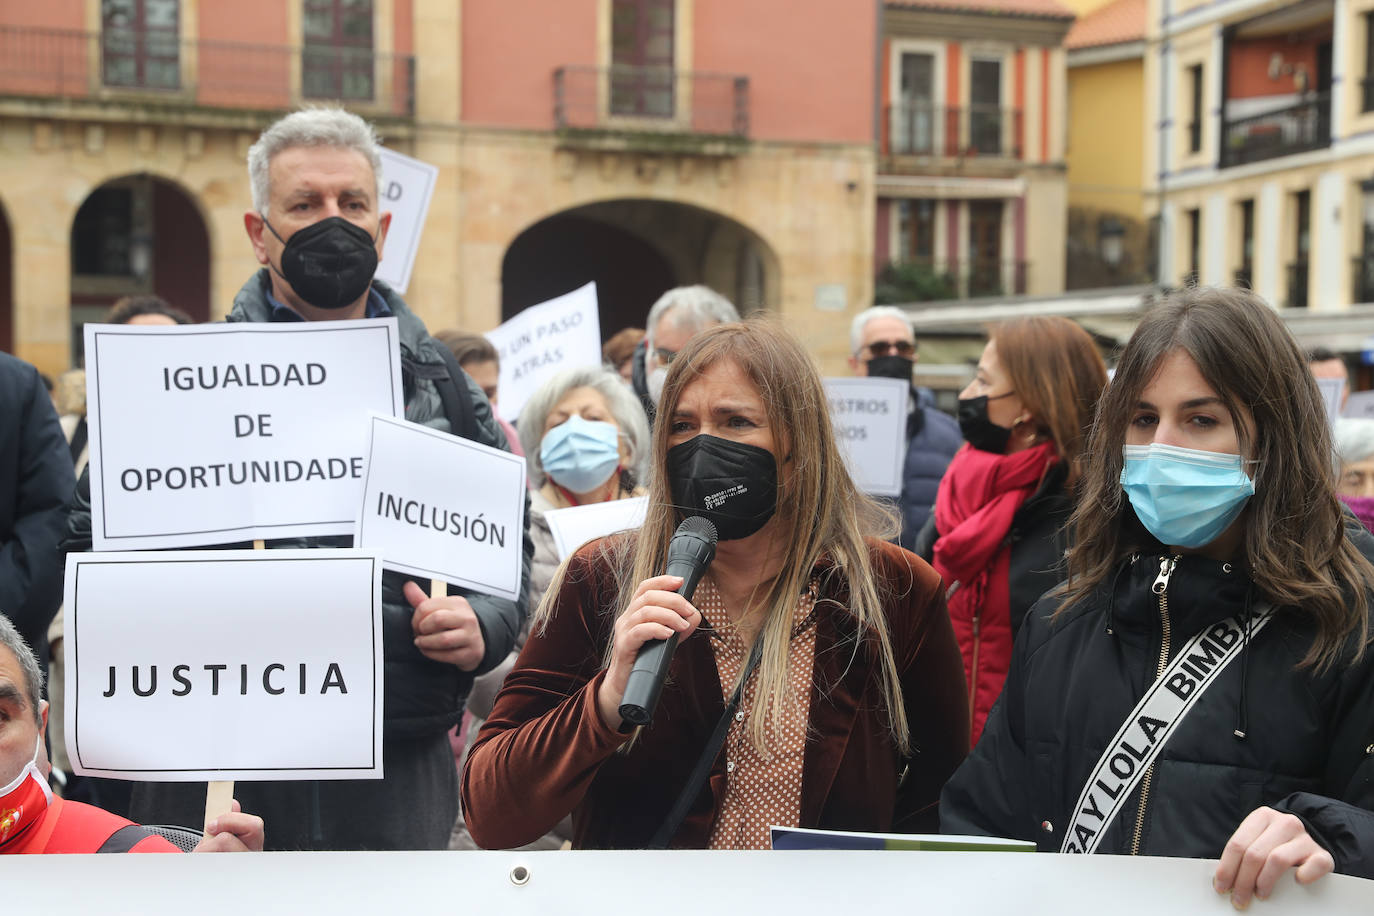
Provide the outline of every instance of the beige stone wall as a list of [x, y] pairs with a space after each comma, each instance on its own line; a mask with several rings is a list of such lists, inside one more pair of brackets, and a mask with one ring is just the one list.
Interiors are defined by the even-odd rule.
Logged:
[[[874, 217], [874, 163], [871, 148], [852, 146], [757, 144], [737, 157], [559, 150], [549, 134], [469, 130], [461, 141], [458, 209], [462, 218], [452, 227], [452, 242], [429, 240], [418, 264], [410, 299], [429, 323], [486, 330], [500, 322], [501, 268], [505, 252], [519, 234], [544, 218], [586, 204], [628, 198], [682, 203], [706, 209], [740, 223], [765, 243], [776, 261], [777, 279], [769, 302], [815, 354], [827, 372], [844, 372], [849, 318], [871, 302]], [[816, 309], [816, 287], [831, 284], [845, 286], [846, 309], [838, 313]], [[432, 280], [431, 259], [449, 251], [457, 268], [456, 287]], [[432, 215], [427, 232], [448, 233], [450, 228], [436, 225]]]
[[256, 131], [137, 125], [130, 123], [81, 123], [0, 116], [0, 197], [11, 226], [14, 264], [14, 337], [16, 354], [50, 373], [60, 373], [70, 365], [71, 226], [77, 210], [90, 192], [108, 180], [141, 172], [173, 182], [195, 202], [208, 230], [211, 258], [211, 310], [218, 317], [226, 313], [238, 288], [257, 267], [243, 229], [242, 216], [250, 201], [243, 156]]
[[1031, 169], [1026, 172], [1026, 260], [1032, 267], [1028, 278], [1027, 293], [1031, 295], [1048, 295], [1061, 292], [1065, 289], [1065, 242], [1067, 235], [1067, 178], [1062, 168]]

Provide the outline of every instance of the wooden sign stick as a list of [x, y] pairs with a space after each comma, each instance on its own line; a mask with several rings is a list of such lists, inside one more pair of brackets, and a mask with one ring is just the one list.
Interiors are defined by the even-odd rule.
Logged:
[[[234, 787], [234, 781], [230, 780], [208, 781], [207, 788], [203, 830], [208, 833], [208, 825], [222, 815], [232, 812], [232, 806]], [[254, 539], [254, 550], [265, 550], [264, 539]]]
[[436, 579], [431, 579], [431, 585], [430, 598], [443, 598], [448, 596], [448, 588], [446, 580]]

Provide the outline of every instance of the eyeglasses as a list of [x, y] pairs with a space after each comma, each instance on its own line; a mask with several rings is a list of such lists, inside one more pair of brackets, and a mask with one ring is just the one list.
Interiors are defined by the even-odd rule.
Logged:
[[894, 352], [901, 357], [910, 358], [916, 351], [916, 346], [914, 342], [906, 340], [896, 340], [892, 341], [875, 341], [861, 348], [861, 351], [866, 350], [870, 358], [880, 358]]

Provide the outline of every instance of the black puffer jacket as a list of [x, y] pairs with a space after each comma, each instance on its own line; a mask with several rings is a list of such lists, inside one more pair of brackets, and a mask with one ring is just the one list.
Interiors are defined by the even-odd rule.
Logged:
[[[1312, 643], [1315, 627], [1297, 612], [1280, 610], [1191, 710], [1159, 755], [1143, 810], [1139, 785], [1103, 835], [1099, 852], [1130, 853], [1137, 834], [1139, 854], [1216, 858], [1241, 820], [1264, 804], [1302, 817], [1310, 833], [1332, 853], [1339, 872], [1374, 878], [1374, 653], [1321, 674], [1296, 667]], [[1049, 595], [1032, 608], [1018, 637], [1010, 673], [978, 746], [945, 788], [940, 808], [944, 832], [1006, 836], [1036, 841], [1041, 850], [1058, 851], [1084, 783], [1119, 726], [1154, 679], [1164, 641], [1160, 598], [1152, 590], [1164, 555], [1155, 552], [1124, 560], [1114, 583], [1051, 622], [1059, 601]], [[1243, 613], [1253, 596], [1249, 578], [1234, 566], [1192, 555], [1181, 558], [1169, 577], [1166, 590], [1170, 655], [1206, 626]], [[1367, 556], [1374, 552], [1374, 538], [1347, 528]]]
[[[514, 601], [454, 588], [451, 593], [465, 595], [476, 614], [485, 643], [485, 656], [474, 673], [427, 658], [413, 645], [412, 610], [401, 590], [408, 576], [386, 571], [382, 581], [385, 676], [384, 717], [387, 740], [441, 734], [460, 720], [474, 676], [492, 669], [509, 655], [526, 616], [526, 598]], [[406, 419], [449, 432], [449, 425], [434, 379], [448, 377], [448, 368], [436, 348], [442, 346], [429, 335], [420, 319], [382, 282], [374, 280], [373, 287], [382, 295], [398, 322]], [[228, 322], [266, 322], [274, 319], [266, 294], [271, 285], [265, 268], [248, 281], [237, 296]], [[465, 373], [462, 380], [471, 400], [477, 432], [475, 442], [509, 451], [508, 444], [481, 389]], [[63, 552], [90, 550], [89, 481], [84, 473], [76, 488]], [[348, 547], [352, 545], [352, 536], [271, 539], [268, 548]], [[524, 560], [520, 594], [524, 597], [533, 548], [526, 529], [523, 534]], [[430, 582], [415, 580], [428, 594]], [[222, 547], [248, 547], [247, 543]], [[525, 518], [529, 517], [527, 498]]]

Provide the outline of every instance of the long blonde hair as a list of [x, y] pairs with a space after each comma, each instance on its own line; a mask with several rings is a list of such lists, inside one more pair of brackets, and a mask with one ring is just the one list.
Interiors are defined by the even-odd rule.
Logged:
[[[616, 578], [618, 593], [615, 615], [623, 613], [640, 581], [660, 574], [665, 565], [668, 545], [682, 514], [674, 507], [665, 471], [672, 416], [685, 389], [712, 366], [733, 361], [757, 388], [771, 427], [780, 438], [776, 446], [791, 457], [780, 469], [774, 544], [784, 546], [781, 572], [751, 599], [751, 607], [766, 608], [756, 691], [749, 719], [751, 742], [762, 751], [770, 726], [778, 734], [784, 718], [774, 713], [790, 698], [787, 665], [795, 608], [823, 556], [828, 560], [829, 574], [847, 583], [848, 606], [843, 608], [857, 623], [861, 642], [869, 647], [869, 659], [855, 659], [852, 664], [876, 663], [893, 741], [904, 755], [911, 745], [898, 669], [865, 535], [890, 539], [898, 529], [895, 514], [856, 489], [838, 447], [820, 374], [799, 341], [772, 319], [751, 319], [745, 322], [721, 325], [695, 336], [676, 356], [667, 375], [653, 433], [647, 516], [638, 534], [604, 539], [601, 550]], [[566, 568], [564, 563], [536, 613], [536, 628], [547, 621]]]

